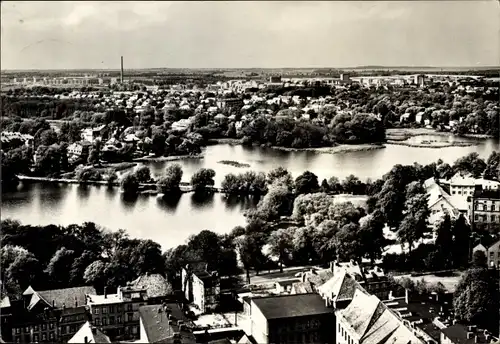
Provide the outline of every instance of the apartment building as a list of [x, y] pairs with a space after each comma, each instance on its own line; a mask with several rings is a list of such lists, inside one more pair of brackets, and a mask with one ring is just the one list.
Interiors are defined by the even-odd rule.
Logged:
[[210, 310], [214, 310], [219, 305], [220, 291], [220, 278], [215, 270], [209, 273], [207, 264], [202, 262], [191, 263], [185, 266], [182, 270], [181, 274], [182, 278], [182, 290], [187, 300], [197, 307], [200, 312], [204, 313]]
[[147, 290], [144, 288], [128, 287], [119, 287], [116, 294], [109, 294], [105, 291], [103, 295], [90, 294], [86, 295], [88, 308], [92, 318], [92, 324], [101, 329], [103, 333], [115, 340], [137, 339], [139, 336], [139, 308], [147, 304]]
[[12, 341], [25, 343], [36, 342], [43, 342], [66, 341], [74, 335], [78, 330], [88, 319], [89, 315], [85, 307], [86, 293], [95, 293], [94, 287], [80, 287], [41, 291], [35, 291], [32, 287], [28, 287], [24, 292], [21, 300], [12, 302], [11, 309], [12, 316], [8, 325], [11, 329], [12, 337]]
[[68, 344], [77, 343], [85, 343], [83, 344], [92, 343], [111, 343], [111, 339], [94, 326], [92, 326], [88, 321], [83, 325], [81, 326], [76, 334], [67, 341]]
[[474, 225], [483, 224], [488, 226], [491, 225], [500, 226], [500, 190], [477, 190], [467, 199], [468, 205], [468, 216], [470, 220]]

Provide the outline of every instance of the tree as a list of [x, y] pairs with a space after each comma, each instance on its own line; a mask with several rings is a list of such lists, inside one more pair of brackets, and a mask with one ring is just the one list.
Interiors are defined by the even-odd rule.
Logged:
[[312, 193], [318, 190], [319, 189], [318, 180], [317, 176], [313, 173], [309, 171], [305, 171], [305, 172], [297, 177], [295, 181], [295, 188], [296, 194], [301, 194]]
[[454, 297], [453, 304], [455, 315], [459, 320], [475, 324], [484, 328], [492, 330], [498, 327], [499, 304], [498, 281], [497, 283], [498, 275], [484, 268], [473, 268], [466, 271], [457, 286]]
[[453, 257], [453, 262], [456, 267], [463, 267], [467, 265], [469, 261], [470, 253], [470, 238], [471, 230], [464, 216], [461, 213], [460, 216], [454, 221], [452, 225], [453, 241], [453, 245], [451, 246], [451, 250]]
[[293, 244], [293, 257], [294, 261], [299, 262], [303, 264], [308, 264], [312, 261], [317, 260], [317, 254], [315, 246], [315, 240], [318, 234], [313, 227], [307, 226], [309, 227], [293, 228], [288, 228], [293, 234], [292, 242]]
[[273, 184], [276, 180], [280, 180], [286, 185], [291, 188], [293, 188], [293, 180], [292, 176], [287, 170], [280, 166], [280, 167], [274, 169], [268, 172], [267, 177], [268, 184]]
[[69, 250], [63, 247], [57, 250], [51, 259], [45, 271], [52, 280], [55, 285], [64, 286], [69, 285], [71, 267], [75, 259], [75, 253], [73, 250]]
[[99, 140], [97, 140], [93, 145], [90, 150], [88, 158], [88, 163], [91, 164], [100, 164], [101, 148], [101, 144]]
[[383, 231], [385, 224], [383, 215], [378, 209], [371, 214], [359, 220], [360, 225], [359, 236], [358, 240], [361, 242], [362, 248], [362, 254], [370, 259], [373, 263], [382, 256], [382, 251], [385, 245], [385, 239]]
[[94, 286], [96, 290], [100, 290], [105, 285], [106, 275], [105, 276], [106, 264], [100, 260], [96, 260], [86, 267], [83, 277], [84, 281]]
[[38, 144], [41, 145], [49, 146], [58, 142], [58, 139], [57, 134], [54, 130], [50, 129], [46, 130], [44, 130], [41, 132]]
[[239, 255], [241, 261], [243, 266], [246, 273], [247, 284], [250, 284], [250, 270], [252, 267], [259, 268], [258, 264], [262, 255], [262, 241], [258, 235], [254, 234], [250, 234], [246, 235], [242, 235], [236, 239], [236, 245]]
[[41, 270], [40, 263], [32, 253], [22, 247], [9, 245], [4, 245], [1, 250], [2, 266], [3, 275], [2, 278], [6, 286], [8, 292], [11, 293], [22, 292], [23, 289], [36, 282], [37, 279], [41, 277]]
[[487, 179], [493, 180], [500, 181], [500, 153], [495, 151], [493, 151], [490, 155], [486, 163], [486, 167], [484, 173], [484, 178]]
[[194, 173], [191, 179], [191, 187], [192, 185], [194, 191], [197, 192], [205, 191], [207, 186], [213, 186], [215, 183], [213, 178], [215, 177], [215, 171], [212, 169], [207, 169], [203, 168]]
[[460, 158], [456, 160], [453, 167], [456, 172], [469, 173], [475, 178], [479, 178], [486, 168], [487, 166], [484, 160], [480, 158], [478, 153], [474, 152], [464, 157]]
[[447, 213], [437, 227], [437, 233], [436, 240], [435, 242], [436, 248], [441, 258], [442, 263], [444, 268], [451, 268], [453, 261], [453, 257], [450, 248], [453, 247], [453, 234], [451, 228], [451, 221], [450, 217]]
[[268, 240], [268, 245], [269, 243], [271, 249], [271, 253], [278, 256], [278, 260], [280, 265], [280, 272], [283, 272], [283, 264], [286, 259], [286, 257], [291, 251], [293, 247], [292, 238], [288, 229], [282, 228], [271, 233]]
[[181, 166], [178, 164], [172, 164], [167, 167], [164, 176], [160, 177], [157, 183], [157, 188], [160, 193], [166, 194], [172, 192], [178, 192], [180, 183], [182, 179], [183, 173]]
[[148, 183], [151, 179], [151, 172], [149, 167], [145, 165], [141, 165], [135, 172], [135, 175], [139, 183]]
[[133, 173], [129, 172], [123, 177], [121, 181], [121, 185], [122, 189], [125, 194], [132, 195], [137, 194], [137, 193], [139, 189], [139, 183], [136, 176]]
[[473, 267], [478, 268], [487, 268], [487, 258], [484, 252], [480, 250], [478, 250], [473, 253], [472, 262]]

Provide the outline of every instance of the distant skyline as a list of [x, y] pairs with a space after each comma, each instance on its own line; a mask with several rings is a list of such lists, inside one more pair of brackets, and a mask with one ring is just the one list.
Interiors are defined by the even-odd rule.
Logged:
[[119, 69], [122, 54], [125, 69], [173, 68], [342, 68], [362, 66], [479, 67], [500, 65], [500, 4], [498, 0], [475, 1], [402, 1], [262, 2], [222, 2], [132, 2], [30, 2], [10, 1], [1, 3], [1, 69]]

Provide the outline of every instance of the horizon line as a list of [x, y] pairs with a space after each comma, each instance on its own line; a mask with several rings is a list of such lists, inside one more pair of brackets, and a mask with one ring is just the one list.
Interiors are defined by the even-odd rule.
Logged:
[[[407, 69], [444, 69], [442, 70], [451, 69], [466, 69], [470, 70], [487, 69], [500, 69], [500, 65], [494, 66], [406, 66], [402, 65], [398, 66], [368, 65], [363, 66], [347, 67], [151, 67], [129, 68], [124, 68], [124, 70], [174, 70], [184, 69], [189, 70], [275, 70], [279, 69], [286, 70], [303, 70], [307, 69], [324, 70], [341, 70], [364, 69], [386, 69], [390, 70]], [[1, 69], [2, 72], [29, 71], [120, 71], [120, 67], [115, 68], [60, 68], [56, 69], [44, 68], [14, 68], [10, 69], [10, 68]]]

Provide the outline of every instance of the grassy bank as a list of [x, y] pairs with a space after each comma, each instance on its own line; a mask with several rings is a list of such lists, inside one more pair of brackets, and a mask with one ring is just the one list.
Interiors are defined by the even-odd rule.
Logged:
[[132, 161], [136, 162], [157, 162], [170, 161], [174, 161], [186, 159], [200, 159], [204, 157], [205, 156], [201, 153], [202, 154], [192, 155], [187, 155], [173, 156], [151, 157], [147, 157], [137, 158]]
[[318, 153], [327, 154], [333, 154], [349, 152], [364, 151], [368, 151], [380, 149], [385, 148], [385, 145], [381, 144], [355, 144], [351, 145], [343, 144], [344, 145], [339, 145], [331, 147], [306, 148], [294, 148], [273, 146], [272, 148], [279, 150], [296, 152], [303, 151], [310, 151]]
[[[415, 136], [433, 135], [436, 136], [447, 136], [445, 137], [453, 136], [457, 136], [450, 132], [446, 132], [438, 131], [434, 129], [422, 128], [392, 128], [386, 130], [386, 136], [387, 140], [394, 141], [403, 141]], [[466, 134], [462, 137], [467, 138], [483, 139], [492, 138], [492, 135], [480, 134]]]
[[438, 141], [426, 143], [413, 143], [403, 142], [396, 140], [388, 140], [387, 144], [399, 145], [403, 146], [419, 148], [437, 148], [460, 147], [467, 147], [471, 146], [476, 145], [475, 143], [467, 142], [438, 142]]

